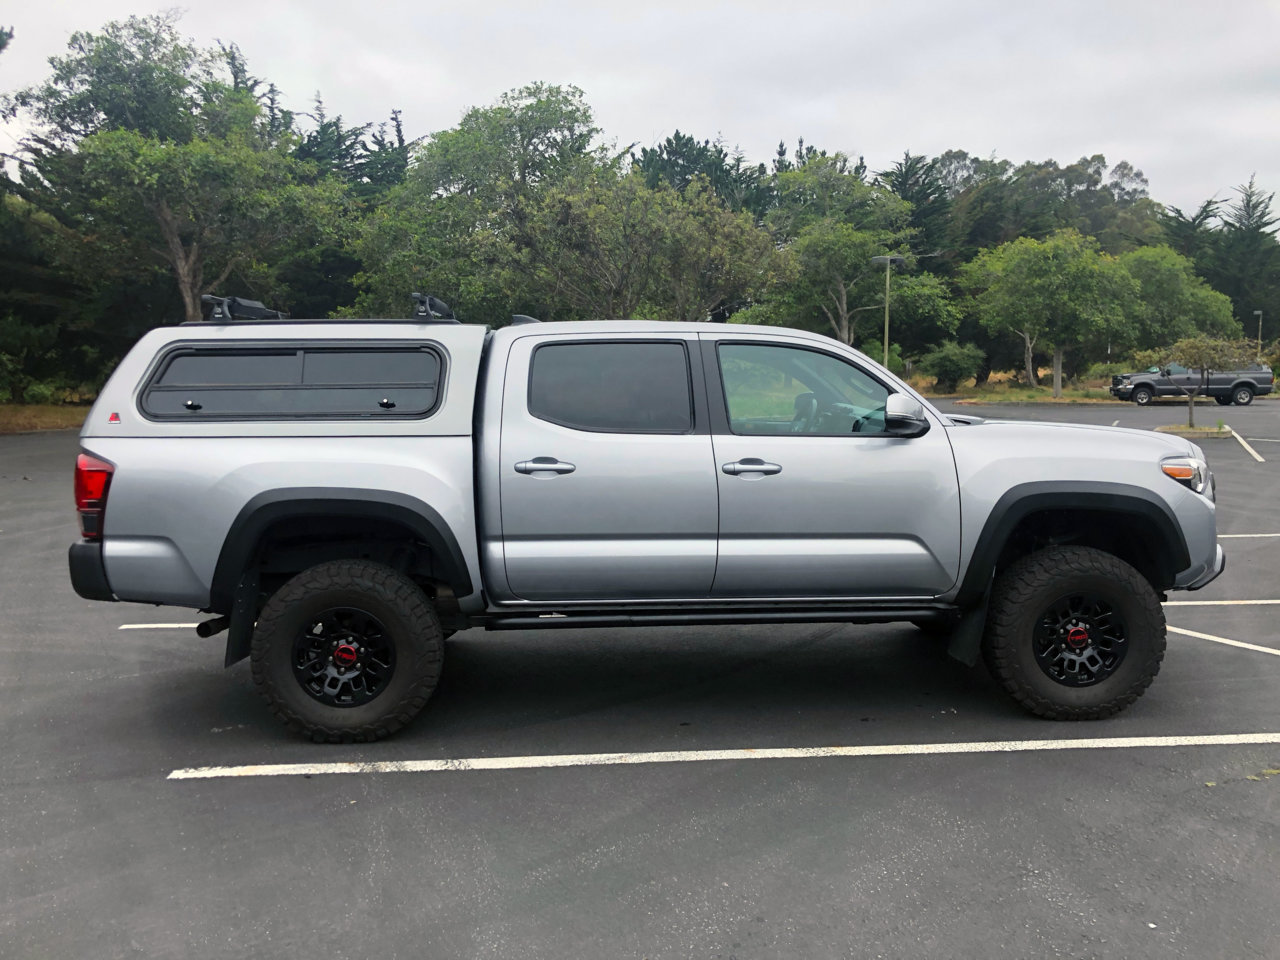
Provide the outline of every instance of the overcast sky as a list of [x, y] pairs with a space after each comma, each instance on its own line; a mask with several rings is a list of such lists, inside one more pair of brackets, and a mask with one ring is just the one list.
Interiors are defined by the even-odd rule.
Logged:
[[[186, 3], [179, 27], [203, 46], [217, 39], [239, 43], [254, 74], [276, 82], [293, 108], [305, 110], [320, 90], [330, 111], [353, 123], [377, 120], [399, 107], [411, 138], [453, 126], [469, 106], [489, 104], [506, 90], [537, 80], [581, 86], [608, 140], [652, 146], [675, 130], [740, 146], [751, 160], [769, 160], [780, 138], [865, 156], [872, 171], [884, 168], [907, 150], [933, 155], [952, 148], [1014, 160], [1071, 160], [1101, 152], [1112, 165], [1123, 158], [1146, 173], [1154, 199], [1187, 209], [1212, 196], [1227, 197], [1253, 173], [1267, 192], [1280, 188], [1280, 0], [1055, 2], [1000, 0], [861, 2], [634, 0], [615, 2], [457, 3], [312, 0], [223, 0]], [[48, 57], [62, 53], [71, 32], [175, 6], [138, 0], [50, 0], [7, 5], [0, 22], [17, 33], [0, 60], [0, 89], [11, 90], [45, 78]], [[0, 133], [0, 149], [12, 150], [15, 129]]]

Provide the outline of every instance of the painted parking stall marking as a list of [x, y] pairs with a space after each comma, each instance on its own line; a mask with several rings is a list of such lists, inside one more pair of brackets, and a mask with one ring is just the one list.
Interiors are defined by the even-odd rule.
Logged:
[[1060, 739], [787, 748], [732, 749], [720, 750], [558, 755], [394, 761], [273, 764], [185, 768], [172, 770], [165, 779], [176, 780], [353, 774], [434, 773], [722, 761], [848, 758], [1118, 749], [1280, 744], [1280, 733]]
[[193, 629], [197, 627], [198, 623], [142, 623], [138, 624], [124, 624], [119, 626], [117, 630], [171, 629]]
[[1217, 636], [1170, 626], [1165, 627], [1168, 632], [1179, 634], [1244, 649], [1280, 657], [1280, 649], [1276, 649]]

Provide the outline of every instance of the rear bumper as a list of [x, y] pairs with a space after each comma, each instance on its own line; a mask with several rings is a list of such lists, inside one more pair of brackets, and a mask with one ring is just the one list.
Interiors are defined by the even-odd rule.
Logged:
[[70, 577], [73, 588], [78, 595], [86, 599], [108, 601], [116, 600], [107, 580], [103, 562], [101, 542], [82, 540], [71, 545], [68, 554]]

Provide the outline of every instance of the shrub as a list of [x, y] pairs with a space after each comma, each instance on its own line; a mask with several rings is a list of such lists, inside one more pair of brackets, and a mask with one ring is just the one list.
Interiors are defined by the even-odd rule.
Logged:
[[982, 350], [974, 344], [961, 344], [947, 339], [922, 358], [919, 366], [935, 378], [935, 386], [938, 391], [945, 393], [953, 392], [961, 381], [966, 380], [975, 376], [985, 356]]

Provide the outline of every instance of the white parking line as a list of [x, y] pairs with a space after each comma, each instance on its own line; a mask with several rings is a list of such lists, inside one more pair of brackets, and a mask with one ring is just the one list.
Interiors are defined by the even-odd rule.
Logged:
[[528, 756], [402, 761], [274, 764], [173, 769], [167, 780], [375, 773], [416, 773], [527, 769], [717, 761], [867, 757], [1061, 751], [1072, 750], [1262, 744], [1280, 744], [1280, 733], [1063, 739], [818, 747]]
[[1205, 600], [1201, 601], [1164, 601], [1163, 606], [1227, 606], [1280, 605], [1280, 600]]
[[193, 629], [199, 625], [196, 623], [144, 623], [140, 624], [124, 624], [119, 626], [118, 630], [168, 629]]
[[1120, 421], [1117, 418], [1110, 426], [1114, 427], [1118, 425]]
[[1268, 438], [1248, 438], [1250, 442], [1256, 443], [1257, 442], [1273, 442], [1280, 443], [1280, 439]]
[[1228, 427], [1231, 433], [1244, 449], [1258, 462], [1265, 462], [1264, 458], [1255, 451], [1244, 438], [1233, 429]]
[[1227, 538], [1280, 538], [1280, 533], [1256, 533], [1254, 534], [1239, 534], [1233, 535], [1219, 534], [1218, 539]]
[[1229, 639], [1212, 635], [1169, 626], [1165, 628], [1170, 632], [1219, 643], [1271, 655], [1280, 656], [1280, 649], [1276, 649]]

